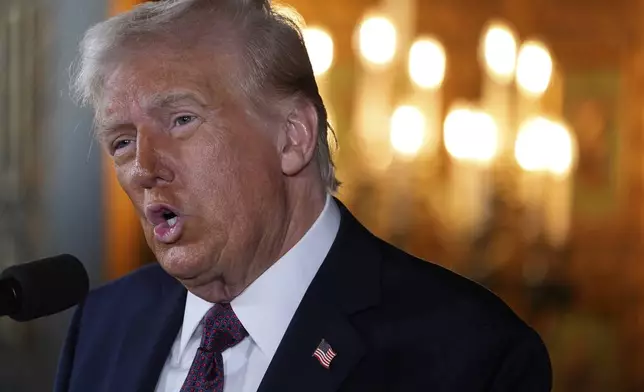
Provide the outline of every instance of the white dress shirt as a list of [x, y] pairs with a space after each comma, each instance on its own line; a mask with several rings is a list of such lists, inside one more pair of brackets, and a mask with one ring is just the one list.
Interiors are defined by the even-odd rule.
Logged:
[[[296, 310], [310, 284], [329, 251], [338, 231], [340, 222], [340, 212], [332, 197], [327, 195], [325, 207], [313, 225], [300, 241], [257, 279], [240, 295], [231, 302], [231, 306], [249, 335], [238, 344], [222, 353], [223, 358], [225, 383], [224, 392], [256, 392]], [[188, 292], [185, 306], [183, 323], [162, 370], [155, 392], [179, 392], [186, 378], [200, 343], [202, 332], [201, 320], [213, 305]]]

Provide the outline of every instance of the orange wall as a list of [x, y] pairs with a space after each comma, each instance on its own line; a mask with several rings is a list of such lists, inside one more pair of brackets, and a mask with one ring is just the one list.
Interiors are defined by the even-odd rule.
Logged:
[[144, 2], [145, 1], [131, 0], [111, 0], [109, 6], [109, 15], [115, 15], [123, 12], [128, 10], [137, 4]]

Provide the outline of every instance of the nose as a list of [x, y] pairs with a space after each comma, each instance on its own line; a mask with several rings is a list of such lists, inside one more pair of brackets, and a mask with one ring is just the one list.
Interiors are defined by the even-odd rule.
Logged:
[[149, 135], [145, 132], [139, 131], [136, 141], [136, 155], [133, 170], [132, 180], [140, 187], [146, 189], [150, 189], [165, 183], [170, 183], [173, 179], [172, 171], [167, 168], [164, 164], [164, 156], [167, 152], [162, 151], [159, 147], [160, 143], [154, 139], [162, 136]]

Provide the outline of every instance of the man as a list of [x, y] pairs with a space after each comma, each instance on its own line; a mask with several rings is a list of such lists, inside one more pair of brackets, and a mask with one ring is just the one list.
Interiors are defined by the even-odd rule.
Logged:
[[159, 262], [93, 292], [76, 312], [62, 356], [56, 386], [56, 391], [242, 391], [548, 391], [552, 380], [548, 356], [540, 338], [499, 299], [481, 287], [438, 266], [414, 258], [374, 237], [330, 194], [337, 186], [327, 143], [327, 119], [304, 45], [295, 25], [273, 11], [267, 0], [177, 0], [146, 4], [91, 28], [83, 41], [76, 85], [81, 98], [95, 107], [98, 139], [113, 159], [119, 181], [137, 209], [148, 243]]

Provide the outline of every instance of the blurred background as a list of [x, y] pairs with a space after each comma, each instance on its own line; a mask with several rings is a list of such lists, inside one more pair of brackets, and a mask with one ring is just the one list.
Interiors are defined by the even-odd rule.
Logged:
[[[492, 289], [541, 334], [552, 356], [556, 391], [644, 391], [644, 246], [643, 241], [644, 207], [644, 0], [290, 0], [279, 9], [299, 20], [337, 138], [335, 157], [342, 186], [338, 196], [372, 231], [409, 252], [460, 273]], [[82, 33], [95, 22], [134, 6], [135, 0], [0, 0], [0, 267], [65, 252], [84, 260], [94, 288], [153, 260], [128, 201], [116, 184], [109, 164], [91, 139], [92, 112], [74, 105], [69, 94], [69, 71]], [[0, 319], [0, 391], [26, 392], [51, 390], [57, 358], [71, 313], [66, 313], [27, 324]]]

